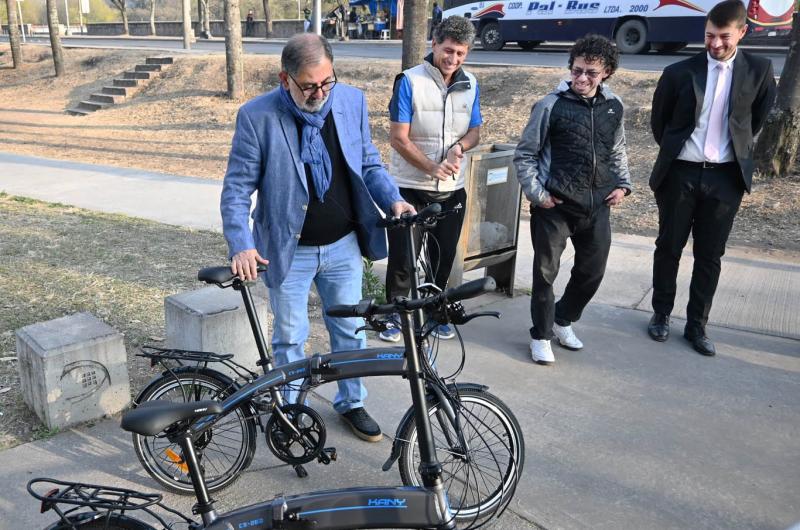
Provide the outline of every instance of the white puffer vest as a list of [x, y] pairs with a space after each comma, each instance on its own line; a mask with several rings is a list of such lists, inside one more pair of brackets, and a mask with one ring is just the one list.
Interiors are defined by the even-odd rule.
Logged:
[[[445, 83], [440, 71], [427, 60], [420, 64], [403, 72], [411, 85], [413, 115], [410, 126], [409, 139], [430, 159], [436, 162], [441, 162], [450, 148], [468, 132], [476, 90], [476, 77], [462, 69], [456, 73], [456, 78], [449, 88]], [[394, 177], [399, 187], [438, 192], [454, 191], [464, 187], [463, 164], [461, 173], [455, 179], [443, 181], [434, 178], [410, 164], [396, 151], [392, 149], [390, 163], [390, 172]]]

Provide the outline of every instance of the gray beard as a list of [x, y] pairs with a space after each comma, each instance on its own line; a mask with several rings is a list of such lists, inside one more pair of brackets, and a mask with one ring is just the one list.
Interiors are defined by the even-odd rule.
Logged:
[[329, 96], [329, 94], [323, 98], [312, 103], [305, 101], [299, 105], [298, 103], [299, 108], [305, 112], [314, 113], [320, 112], [322, 108], [327, 101]]

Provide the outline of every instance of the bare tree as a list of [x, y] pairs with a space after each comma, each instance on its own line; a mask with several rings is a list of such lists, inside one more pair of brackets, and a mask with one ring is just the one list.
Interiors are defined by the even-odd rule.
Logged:
[[779, 82], [776, 103], [759, 137], [754, 155], [756, 165], [762, 174], [773, 177], [787, 176], [791, 172], [800, 152], [800, 97], [800, 14], [795, 12], [789, 50]]
[[243, 99], [244, 95], [244, 73], [242, 55], [242, 35], [240, 7], [240, 0], [224, 0], [224, 17], [227, 79], [228, 97], [232, 99], [239, 100]]
[[150, 32], [152, 36], [156, 36], [155, 15], [155, 8], [156, 0], [150, 0], [150, 16], [149, 20], [150, 26]]
[[123, 35], [129, 35], [129, 31], [128, 16], [127, 11], [126, 0], [109, 0], [110, 4], [118, 10], [120, 11], [122, 19], [123, 25]]
[[62, 47], [59, 34], [59, 28], [57, 8], [57, 4], [56, 0], [46, 0], [47, 14], [47, 18], [50, 37], [53, 58], [56, 77], [63, 76], [65, 72]]
[[270, 7], [269, 0], [262, 0], [262, 3], [265, 16], [265, 38], [271, 38], [273, 31], [273, 26]]
[[9, 40], [11, 49], [14, 68], [21, 68], [23, 60], [21, 48], [19, 23], [17, 19], [16, 4], [16, 0], [6, 0], [7, 13], [9, 36]]
[[427, 9], [427, 0], [405, 0], [403, 11], [402, 65], [400, 70], [405, 70], [419, 64], [423, 61], [426, 49]]
[[190, 49], [192, 41], [192, 28], [191, 11], [190, 0], [182, 0], [182, 17], [183, 39], [183, 45], [184, 49]]

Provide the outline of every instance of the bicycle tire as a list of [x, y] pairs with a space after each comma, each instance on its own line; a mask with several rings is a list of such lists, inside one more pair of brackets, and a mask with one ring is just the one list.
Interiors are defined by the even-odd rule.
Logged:
[[[435, 417], [440, 408], [439, 402], [430, 404], [428, 409], [438, 459], [442, 466], [442, 478], [449, 497], [452, 509], [457, 521], [475, 521], [494, 514], [513, 494], [524, 464], [524, 438], [518, 422], [508, 407], [498, 398], [485, 390], [468, 388], [459, 390], [462, 429], [465, 438], [470, 445], [471, 462], [464, 458], [464, 452], [448, 445], [442, 425]], [[408, 486], [420, 486], [422, 481], [419, 471], [419, 457], [416, 422], [411, 421], [399, 436], [403, 443], [398, 463], [403, 483]], [[490, 471], [500, 478], [494, 485], [487, 475]]]
[[[215, 424], [194, 442], [199, 462], [203, 465], [207, 489], [212, 493], [231, 485], [252, 462], [256, 447], [256, 424], [246, 408], [242, 406], [219, 418]], [[171, 492], [187, 495], [194, 494], [194, 489], [187, 471], [180, 460], [181, 448], [162, 435], [146, 436], [133, 433], [132, 437], [135, 453], [146, 472], [163, 487]], [[178, 401], [209, 399], [221, 400], [235, 391], [225, 380], [206, 373], [186, 373], [176, 374], [177, 378], [166, 374], [151, 384], [141, 396], [139, 402], [167, 399]]]
[[80, 514], [68, 516], [67, 518], [69, 522], [59, 521], [47, 527], [45, 530], [71, 530], [75, 528], [82, 530], [156, 530], [154, 527], [138, 519], [122, 514], [113, 513], [108, 516], [105, 514], [94, 512], [84, 512]]

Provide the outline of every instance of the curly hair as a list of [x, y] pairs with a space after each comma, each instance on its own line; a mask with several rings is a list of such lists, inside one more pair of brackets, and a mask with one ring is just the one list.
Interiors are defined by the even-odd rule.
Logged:
[[613, 43], [605, 37], [598, 35], [590, 34], [576, 41], [570, 50], [570, 55], [568, 65], [571, 70], [576, 57], [583, 57], [585, 61], [590, 62], [600, 61], [609, 73], [609, 77], [617, 70], [619, 62], [619, 54]]
[[433, 29], [433, 40], [437, 43], [442, 43], [448, 38], [460, 44], [465, 44], [471, 48], [475, 37], [475, 30], [474, 25], [466, 18], [458, 15], [454, 15], [445, 19]]

